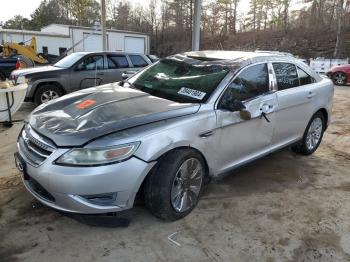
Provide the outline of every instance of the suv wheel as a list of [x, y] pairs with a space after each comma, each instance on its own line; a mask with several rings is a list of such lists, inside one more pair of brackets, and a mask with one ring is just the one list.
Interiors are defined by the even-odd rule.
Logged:
[[333, 74], [332, 79], [335, 85], [342, 86], [342, 85], [346, 85], [347, 83], [347, 78], [345, 74], [341, 72], [337, 72]]
[[184, 217], [190, 213], [197, 204], [207, 175], [204, 161], [200, 154], [199, 154], [193, 150], [185, 149], [179, 149], [171, 152], [164, 156], [151, 172], [147, 178], [144, 189], [146, 206], [156, 216], [167, 221], [173, 221]]
[[42, 104], [57, 98], [63, 95], [63, 93], [61, 89], [54, 85], [44, 85], [40, 87], [39, 87], [35, 94], [34, 98], [34, 102], [38, 105]]
[[320, 144], [322, 140], [326, 125], [326, 122], [324, 116], [321, 112], [317, 112], [311, 119], [304, 133], [304, 135], [302, 141], [297, 145], [292, 148], [294, 152], [304, 155], [310, 155], [314, 153], [316, 151]]

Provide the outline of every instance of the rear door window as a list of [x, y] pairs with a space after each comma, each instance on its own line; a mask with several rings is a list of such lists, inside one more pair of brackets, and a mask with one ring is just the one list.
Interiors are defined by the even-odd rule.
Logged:
[[283, 90], [293, 88], [299, 86], [299, 80], [296, 66], [294, 64], [286, 63], [273, 63], [273, 66], [277, 80], [278, 90]]
[[148, 64], [144, 58], [142, 56], [138, 55], [129, 55], [129, 57], [134, 67], [146, 67]]
[[240, 101], [244, 101], [255, 97], [263, 94], [269, 92], [269, 76], [268, 71], [267, 64], [259, 64], [257, 65], [251, 66], [241, 72], [229, 86], [224, 96], [223, 100], [228, 99], [226, 100], [232, 101], [233, 98]]
[[311, 84], [315, 82], [314, 78], [312, 77], [303, 70], [298, 67], [297, 70], [298, 70], [298, 74], [299, 78], [300, 86]]
[[108, 67], [110, 69], [125, 68], [129, 68], [129, 63], [126, 56], [122, 55], [107, 55]]

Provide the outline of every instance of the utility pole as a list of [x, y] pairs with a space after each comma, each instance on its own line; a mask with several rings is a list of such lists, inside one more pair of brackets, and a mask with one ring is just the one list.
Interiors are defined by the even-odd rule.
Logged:
[[102, 42], [102, 51], [107, 51], [107, 44], [106, 27], [106, 9], [105, 0], [101, 0], [101, 24]]
[[194, 15], [193, 22], [192, 41], [192, 50], [194, 51], [198, 51], [200, 47], [200, 28], [201, 14], [201, 10], [202, 0], [195, 0], [194, 5]]

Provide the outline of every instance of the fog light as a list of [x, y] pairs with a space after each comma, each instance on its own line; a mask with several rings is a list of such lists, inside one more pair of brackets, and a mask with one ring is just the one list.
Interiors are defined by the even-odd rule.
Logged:
[[117, 196], [117, 193], [108, 193], [104, 194], [88, 195], [80, 196], [85, 199], [90, 203], [92, 204], [104, 206], [113, 205], [116, 200]]

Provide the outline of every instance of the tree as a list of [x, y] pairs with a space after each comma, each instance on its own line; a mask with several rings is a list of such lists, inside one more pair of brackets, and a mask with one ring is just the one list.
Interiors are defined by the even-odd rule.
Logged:
[[22, 16], [18, 15], [15, 16], [7, 21], [3, 24], [3, 28], [8, 29], [30, 29], [30, 21]]
[[337, 38], [334, 53], [333, 57], [334, 56], [335, 58], [339, 58], [341, 53], [341, 50], [343, 42], [344, 20], [347, 8], [349, 7], [349, 2], [346, 0], [336, 0], [338, 1], [337, 8]]
[[250, 7], [249, 11], [247, 15], [247, 22], [248, 24], [251, 28], [253, 32], [256, 32], [258, 27], [258, 14], [259, 0], [251, 0], [250, 3]]
[[100, 21], [100, 7], [99, 3], [94, 0], [75, 0], [70, 2], [70, 5], [72, 18], [76, 23], [77, 25], [88, 26], [93, 26], [95, 23]]
[[241, 0], [233, 0], [230, 5], [230, 11], [231, 9], [230, 18], [230, 32], [232, 32], [234, 34], [238, 33], [237, 32], [237, 21], [238, 5], [240, 1]]
[[68, 22], [68, 20], [65, 16], [64, 12], [62, 12], [61, 6], [59, 1], [55, 0], [48, 1], [44, 0], [40, 4], [38, 8], [31, 14], [31, 18], [30, 25], [31, 29], [35, 30], [39, 30], [43, 27], [53, 23], [60, 23], [64, 24]]
[[283, 26], [285, 31], [287, 31], [289, 26], [289, 9], [291, 1], [292, 0], [282, 0], [283, 10]]
[[121, 2], [120, 1], [116, 7], [115, 5], [114, 12], [114, 20], [112, 21], [112, 25], [118, 29], [125, 30], [127, 30], [129, 27], [129, 19], [131, 7], [129, 2], [124, 2], [126, 3]]

